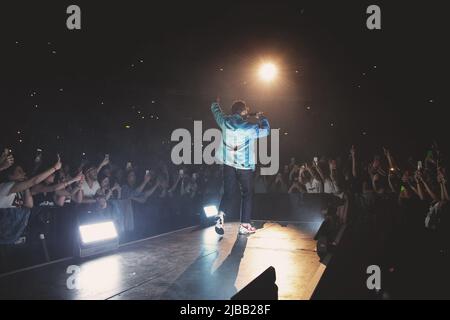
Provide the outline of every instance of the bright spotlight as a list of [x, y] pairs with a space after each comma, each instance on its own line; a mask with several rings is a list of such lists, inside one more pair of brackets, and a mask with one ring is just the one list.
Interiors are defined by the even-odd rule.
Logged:
[[214, 205], [204, 206], [204, 211], [207, 218], [210, 218], [218, 215], [218, 211], [217, 206]]
[[114, 239], [118, 237], [117, 231], [113, 222], [112, 221], [104, 222], [86, 225], [80, 225], [79, 230], [81, 238], [83, 244], [90, 244], [96, 242], [109, 240]]
[[259, 70], [259, 75], [261, 79], [267, 82], [269, 82], [273, 80], [276, 77], [277, 73], [277, 69], [275, 65], [271, 63], [265, 63], [263, 64], [262, 64]]

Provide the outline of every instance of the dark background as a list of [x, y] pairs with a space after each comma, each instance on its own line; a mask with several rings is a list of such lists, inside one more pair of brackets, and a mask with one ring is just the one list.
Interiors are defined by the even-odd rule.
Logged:
[[[16, 1], [1, 6], [1, 57], [0, 86], [1, 108], [0, 147], [10, 146], [18, 158], [39, 147], [48, 152], [61, 152], [65, 158], [77, 160], [84, 151], [88, 156], [99, 159], [105, 152], [122, 159], [170, 151], [169, 143], [171, 130], [180, 127], [193, 128], [193, 120], [204, 120], [205, 128], [215, 126], [209, 107], [217, 95], [221, 95], [224, 108], [228, 108], [234, 99], [245, 99], [254, 110], [265, 110], [273, 128], [280, 128], [282, 157], [312, 158], [315, 154], [346, 155], [352, 143], [368, 156], [379, 151], [382, 145], [389, 146], [394, 152], [421, 157], [433, 138], [445, 149], [449, 146], [446, 115], [448, 59], [448, 25], [444, 1], [235, 1], [75, 1]], [[264, 59], [274, 61], [280, 68], [279, 78], [269, 87], [256, 79], [256, 67]], [[69, 31], [66, 27], [66, 9], [71, 3], [81, 6], [82, 30]], [[382, 30], [371, 31], [366, 28], [366, 9], [371, 3], [381, 6]]]

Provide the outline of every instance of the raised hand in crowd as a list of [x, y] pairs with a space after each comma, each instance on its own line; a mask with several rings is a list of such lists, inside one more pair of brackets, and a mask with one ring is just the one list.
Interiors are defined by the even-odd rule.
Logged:
[[109, 164], [110, 163], [109, 154], [106, 154], [104, 157], [104, 158], [100, 164], [97, 168], [97, 174], [99, 174], [102, 168]]
[[0, 171], [6, 170], [14, 164], [14, 158], [12, 154], [11, 155], [11, 150], [7, 148], [6, 147], [0, 156]]
[[45, 180], [45, 179], [59, 170], [60, 170], [62, 165], [61, 160], [59, 155], [58, 153], [56, 163], [50, 168], [40, 174], [37, 175], [29, 179], [27, 179], [25, 174], [23, 174], [23, 178], [22, 181], [16, 182], [10, 190], [10, 194], [13, 193], [18, 193], [26, 190], [40, 183]]
[[352, 145], [350, 151], [351, 158], [352, 164], [352, 174], [355, 179], [357, 176], [356, 156], [356, 149], [354, 145]]

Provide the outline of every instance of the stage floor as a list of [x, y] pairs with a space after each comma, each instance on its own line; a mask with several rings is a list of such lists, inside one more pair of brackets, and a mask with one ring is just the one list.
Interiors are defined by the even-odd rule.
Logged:
[[[213, 227], [205, 228], [194, 227], [124, 245], [114, 252], [110, 254], [78, 261], [70, 258], [38, 267], [0, 276], [0, 299], [229, 299], [270, 266], [274, 266], [276, 273], [279, 299], [308, 299], [320, 278], [322, 267], [315, 251], [316, 243], [312, 238], [319, 227], [319, 223], [308, 222], [284, 225], [267, 222], [253, 236], [238, 236], [238, 223], [225, 223], [225, 236], [221, 237], [216, 234]], [[66, 283], [75, 284], [67, 271], [70, 265], [80, 266], [78, 289], [69, 289]]]

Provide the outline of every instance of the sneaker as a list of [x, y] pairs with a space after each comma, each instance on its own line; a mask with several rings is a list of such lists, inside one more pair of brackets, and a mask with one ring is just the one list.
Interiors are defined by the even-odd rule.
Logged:
[[249, 224], [245, 225], [241, 224], [239, 230], [239, 234], [244, 235], [254, 234], [256, 232], [256, 228], [252, 226]]
[[215, 226], [215, 230], [217, 234], [222, 235], [224, 234], [224, 214], [223, 212], [219, 212], [216, 219], [217, 219], [216, 225]]
[[26, 238], [27, 237], [23, 236], [21, 237], [13, 243], [15, 244], [13, 245], [21, 245], [26, 243]]

